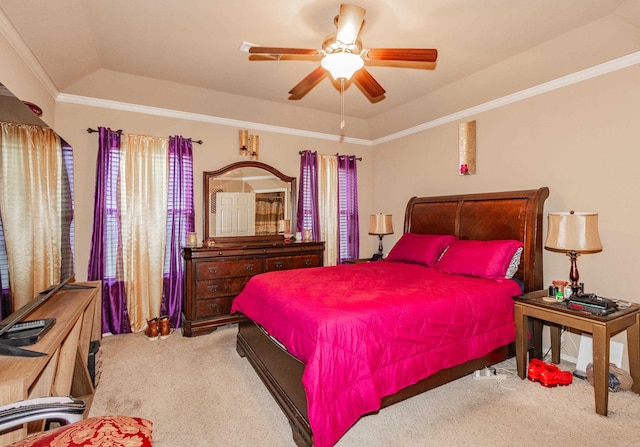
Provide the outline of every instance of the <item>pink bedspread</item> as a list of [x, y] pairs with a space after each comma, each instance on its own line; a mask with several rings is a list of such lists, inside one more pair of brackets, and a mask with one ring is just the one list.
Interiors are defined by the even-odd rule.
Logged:
[[514, 340], [513, 301], [510, 297], [521, 293], [519, 286], [512, 280], [500, 282], [445, 274], [419, 265], [383, 261], [377, 262], [273, 272], [254, 276], [234, 301], [232, 312], [239, 311], [262, 326], [294, 355], [306, 364], [303, 376], [303, 384], [307, 394], [308, 415], [316, 447], [332, 446], [362, 415], [379, 409], [382, 398], [441, 370], [484, 355]]

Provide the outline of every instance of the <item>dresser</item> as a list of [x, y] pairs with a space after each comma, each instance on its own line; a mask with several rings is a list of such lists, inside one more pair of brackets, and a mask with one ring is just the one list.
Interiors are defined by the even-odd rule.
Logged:
[[211, 332], [219, 326], [237, 322], [240, 317], [230, 314], [232, 302], [252, 276], [265, 272], [301, 268], [318, 267], [323, 266], [324, 242], [259, 242], [228, 244], [217, 247], [184, 247], [182, 253], [185, 263], [185, 279], [183, 308], [181, 317], [182, 335], [189, 337], [203, 335]]

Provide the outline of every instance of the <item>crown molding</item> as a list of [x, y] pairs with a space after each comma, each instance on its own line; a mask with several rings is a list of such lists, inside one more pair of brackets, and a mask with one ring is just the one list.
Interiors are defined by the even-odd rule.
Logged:
[[348, 137], [293, 128], [227, 118], [156, 107], [76, 95], [62, 93], [57, 96], [56, 101], [81, 105], [151, 115], [160, 116], [232, 127], [249, 128], [256, 130], [311, 138], [332, 141], [368, 146], [372, 146], [371, 140]]
[[0, 9], [0, 32], [22, 60], [54, 99], [59, 95], [59, 91], [49, 76], [12, 24], [7, 17], [2, 9]]
[[232, 127], [248, 128], [270, 132], [373, 147], [449, 123], [459, 121], [481, 113], [501, 107], [580, 82], [632, 66], [640, 63], [640, 52], [636, 52], [545, 83], [468, 108], [374, 140], [361, 139], [286, 127], [187, 112], [82, 96], [61, 93], [56, 97], [57, 101], [110, 109], [196, 121]]
[[468, 118], [472, 116], [536, 96], [580, 82], [635, 65], [640, 63], [640, 51], [580, 71], [509, 95], [441, 117], [431, 121], [376, 139], [372, 141], [374, 147], [378, 145], [414, 134], [446, 124]]

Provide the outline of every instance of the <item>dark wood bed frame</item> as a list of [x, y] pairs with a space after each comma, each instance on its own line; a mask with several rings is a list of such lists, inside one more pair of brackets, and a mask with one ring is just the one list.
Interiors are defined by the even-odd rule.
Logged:
[[[436, 234], [452, 234], [461, 239], [489, 240], [494, 239], [516, 239], [525, 243], [519, 269], [515, 277], [522, 281], [526, 292], [543, 288], [542, 271], [542, 217], [544, 202], [549, 194], [548, 188], [543, 187], [536, 190], [530, 190], [432, 197], [412, 197], [407, 204], [404, 223], [404, 232]], [[313, 435], [308, 421], [306, 396], [301, 380], [305, 365], [282, 349], [268, 337], [260, 327], [250, 320], [245, 318], [240, 321], [237, 339], [237, 352], [246, 357], [275, 399], [289, 420], [295, 443], [299, 446], [313, 446]], [[462, 377], [477, 370], [504, 360], [514, 355], [514, 347], [512, 343], [495, 350], [485, 356], [439, 372], [382, 399], [381, 408], [388, 406]]]

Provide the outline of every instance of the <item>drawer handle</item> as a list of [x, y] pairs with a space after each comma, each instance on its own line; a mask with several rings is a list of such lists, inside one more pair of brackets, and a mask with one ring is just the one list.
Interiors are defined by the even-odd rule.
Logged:
[[218, 288], [218, 285], [210, 285], [209, 287], [208, 285], [208, 290], [213, 293], [217, 292]]
[[217, 305], [212, 303], [211, 303], [207, 305], [207, 308], [212, 310], [217, 309]]
[[310, 259], [305, 259], [304, 263], [305, 263], [306, 266], [310, 266], [312, 264], [312, 260]]
[[275, 262], [275, 266], [277, 269], [281, 269], [285, 266], [284, 265], [282, 261], [279, 261]]
[[217, 272], [217, 267], [209, 267], [208, 270], [210, 274], [216, 274]]
[[250, 264], [246, 265], [246, 271], [253, 271], [254, 266], [253, 264]]

